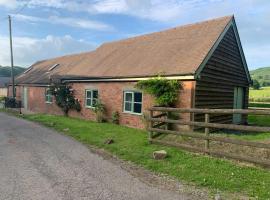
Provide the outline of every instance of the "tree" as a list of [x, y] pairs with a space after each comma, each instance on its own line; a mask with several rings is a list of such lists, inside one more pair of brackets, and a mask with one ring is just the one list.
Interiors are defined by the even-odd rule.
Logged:
[[253, 81], [252, 88], [255, 90], [259, 90], [261, 86], [259, 82], [257, 81], [259, 80], [254, 79]]
[[69, 86], [61, 84], [54, 84], [50, 86], [50, 90], [53, 96], [54, 94], [56, 102], [56, 103], [63, 111], [66, 117], [67, 116], [70, 109], [74, 109], [78, 111], [78, 113], [81, 109], [81, 106], [77, 98], [76, 100], [73, 93], [73, 89]]

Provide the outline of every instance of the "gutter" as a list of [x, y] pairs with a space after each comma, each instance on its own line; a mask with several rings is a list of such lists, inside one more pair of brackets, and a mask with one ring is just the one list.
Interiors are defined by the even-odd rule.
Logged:
[[[74, 79], [66, 79], [62, 81], [63, 83], [72, 82], [118, 82], [135, 81], [146, 80], [157, 77], [155, 76], [151, 76], [153, 77], [139, 77], [121, 78], [98, 78], [94, 79], [92, 78]], [[161, 78], [165, 78], [171, 80], [195, 80], [195, 79], [194, 75], [185, 75], [181, 76], [164, 76]]]

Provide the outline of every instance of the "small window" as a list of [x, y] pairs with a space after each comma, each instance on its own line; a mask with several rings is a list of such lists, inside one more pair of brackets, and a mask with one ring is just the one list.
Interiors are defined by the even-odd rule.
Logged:
[[50, 89], [48, 88], [46, 88], [45, 95], [45, 102], [48, 103], [52, 103], [52, 93]]
[[124, 92], [124, 112], [139, 114], [143, 113], [142, 112], [142, 93], [140, 92], [139, 92], [128, 91]]
[[98, 95], [98, 91], [96, 90], [86, 90], [85, 93], [85, 106], [91, 108], [91, 107], [95, 107], [96, 103], [97, 103]]

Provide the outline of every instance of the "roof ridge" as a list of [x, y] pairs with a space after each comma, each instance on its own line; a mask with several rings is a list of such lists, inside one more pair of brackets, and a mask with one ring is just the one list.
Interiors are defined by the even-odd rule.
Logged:
[[226, 16], [215, 18], [208, 19], [203, 21], [198, 21], [194, 23], [190, 23], [182, 25], [181, 25], [174, 27], [159, 31], [148, 33], [140, 35], [134, 36], [135, 37], [126, 38], [114, 41], [108, 42], [106, 42], [100, 45], [96, 50], [106, 45], [114, 44], [116, 43], [130, 41], [134, 40], [138, 38], [148, 37], [153, 35], [156, 34], [161, 34], [165, 32], [187, 27], [194, 26], [202, 24], [207, 23], [214, 21], [218, 21], [223, 20], [227, 18], [233, 19], [234, 17], [234, 15], [226, 15]]

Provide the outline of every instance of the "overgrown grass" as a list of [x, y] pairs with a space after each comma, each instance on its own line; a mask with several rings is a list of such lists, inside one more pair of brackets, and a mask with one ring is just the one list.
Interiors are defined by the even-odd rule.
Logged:
[[[149, 144], [147, 141], [147, 135], [146, 131], [116, 125], [108, 123], [97, 123], [79, 119], [69, 118], [61, 116], [43, 115], [26, 115], [23, 117], [29, 120], [38, 122], [62, 132], [64, 128], [69, 128], [69, 131], [63, 132], [83, 143], [102, 148], [110, 152], [124, 160], [130, 161], [154, 172], [166, 174], [184, 181], [194, 183], [199, 186], [205, 186], [212, 191], [218, 190], [228, 192], [235, 192], [239, 193], [260, 199], [270, 199], [270, 171], [265, 169], [237, 165], [227, 160], [218, 159], [190, 153], [171, 147], [166, 147], [158, 145]], [[159, 161], [152, 159], [152, 151], [164, 149], [168, 152], [168, 158]], [[110, 145], [105, 145], [104, 141], [109, 138], [113, 138], [116, 142]], [[251, 118], [251, 120], [256, 121], [256, 119]], [[268, 118], [265, 123], [269, 120]]]

